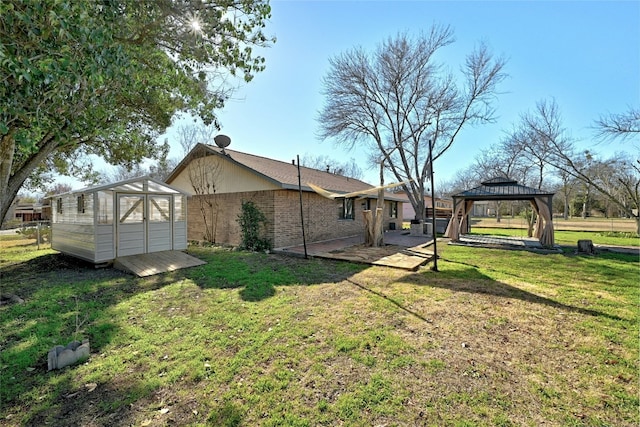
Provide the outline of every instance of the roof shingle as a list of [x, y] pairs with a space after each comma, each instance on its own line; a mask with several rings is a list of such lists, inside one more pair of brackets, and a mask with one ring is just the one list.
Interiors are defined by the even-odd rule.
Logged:
[[[228, 149], [222, 150], [214, 146], [207, 145], [208, 149], [219, 155], [225, 156], [232, 161], [251, 170], [285, 189], [298, 189], [298, 168], [294, 161], [290, 163]], [[313, 191], [306, 183], [310, 183], [334, 193], [349, 193], [373, 188], [373, 186], [360, 180], [316, 169], [300, 166], [301, 183], [303, 191]], [[392, 200], [397, 200], [394, 194], [385, 192], [385, 199]], [[368, 197], [376, 198], [375, 194]]]

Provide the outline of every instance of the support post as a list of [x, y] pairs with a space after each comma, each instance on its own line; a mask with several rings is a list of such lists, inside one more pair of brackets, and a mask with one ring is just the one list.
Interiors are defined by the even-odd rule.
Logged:
[[432, 141], [433, 140], [429, 139], [429, 151], [430, 173], [431, 188], [432, 210], [432, 224], [434, 251], [434, 264], [431, 271], [438, 271], [437, 261], [438, 257], [437, 250], [437, 240], [436, 217], [436, 213], [434, 185], [434, 177], [433, 158], [432, 153], [433, 149], [432, 145]]
[[299, 155], [297, 155], [297, 164], [298, 178], [299, 190], [300, 212], [301, 222], [303, 242], [304, 252], [304, 259], [308, 259], [305, 230], [304, 224], [303, 207], [302, 194], [301, 183], [300, 164], [299, 159]]

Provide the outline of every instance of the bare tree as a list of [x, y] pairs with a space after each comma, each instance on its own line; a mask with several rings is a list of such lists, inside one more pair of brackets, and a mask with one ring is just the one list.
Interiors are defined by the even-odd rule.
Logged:
[[218, 162], [212, 162], [206, 152], [197, 150], [192, 152], [193, 160], [189, 163], [188, 176], [196, 197], [194, 198], [197, 202], [204, 224], [204, 233], [203, 238], [207, 241], [215, 243], [216, 239], [219, 209], [218, 199], [215, 197], [217, 192], [217, 186], [222, 170], [222, 164]]
[[475, 187], [479, 185], [483, 181], [483, 177], [478, 174], [476, 169], [471, 167], [463, 169], [456, 172], [453, 179], [448, 183], [444, 185], [450, 189], [448, 194], [453, 194], [467, 190]]
[[206, 125], [200, 121], [193, 121], [193, 122], [181, 124], [177, 129], [178, 139], [184, 155], [190, 152], [198, 143], [211, 144], [214, 142], [214, 137], [218, 130], [215, 124]]
[[301, 160], [301, 165], [314, 169], [325, 170], [330, 173], [344, 176], [356, 179], [362, 179], [364, 175], [362, 170], [353, 158], [348, 161], [343, 162], [333, 159], [327, 155], [315, 155], [305, 154]]
[[626, 139], [638, 138], [640, 134], [640, 109], [630, 107], [626, 113], [618, 114], [611, 113], [606, 115], [602, 115], [595, 122], [596, 137], [603, 139], [611, 139], [615, 138]]
[[189, 180], [194, 190], [195, 195], [194, 199], [202, 216], [204, 225], [204, 240], [215, 243], [217, 234], [218, 216], [220, 212], [219, 200], [216, 196], [219, 181], [222, 171], [222, 164], [209, 160], [210, 154], [205, 150], [194, 150], [198, 143], [207, 144], [212, 144], [218, 129], [215, 124], [206, 125], [200, 121], [195, 121], [190, 123], [182, 124], [177, 129], [179, 143], [185, 155], [190, 154], [193, 160], [189, 163], [188, 176]]
[[121, 165], [114, 167], [112, 170], [103, 172], [100, 176], [100, 183], [106, 184], [109, 183], [127, 180], [133, 178], [144, 176], [149, 174], [149, 170], [140, 164], [134, 164], [130, 166], [125, 166]]
[[164, 181], [178, 165], [180, 161], [176, 158], [160, 159], [156, 164], [149, 166], [148, 175], [153, 178]]
[[[627, 155], [619, 155], [611, 159], [603, 160], [587, 150], [580, 150], [568, 136], [562, 125], [562, 120], [556, 101], [539, 101], [534, 111], [523, 114], [517, 132], [526, 134], [528, 143], [525, 147], [528, 152], [544, 152], [549, 154], [545, 156], [545, 162], [551, 166], [582, 182], [585, 187], [585, 192], [590, 195], [592, 191], [596, 191], [616, 205], [629, 217], [635, 219], [637, 224], [637, 230], [640, 234], [640, 217], [638, 211], [640, 207], [640, 163]], [[602, 176], [595, 172], [606, 164], [615, 165], [607, 169], [614, 177], [618, 185], [614, 191], [611, 186], [609, 176], [606, 183], [602, 180]], [[586, 199], [582, 214], [587, 215]]]
[[560, 180], [559, 192], [562, 196], [563, 200], [563, 219], [568, 220], [570, 213], [570, 201], [576, 188], [580, 182], [574, 177], [564, 170], [556, 169], [555, 173]]
[[326, 101], [319, 115], [320, 135], [323, 139], [333, 138], [337, 144], [343, 144], [350, 148], [364, 148], [399, 181], [409, 181], [404, 186], [418, 219], [425, 219], [424, 185], [429, 181], [431, 165], [429, 159], [430, 146], [433, 146], [433, 159], [440, 157], [454, 142], [460, 131], [466, 124], [488, 122], [493, 119], [492, 102], [497, 94], [497, 86], [505, 77], [503, 70], [506, 60], [494, 57], [483, 43], [468, 55], [461, 69], [462, 84], [457, 83], [455, 76], [435, 59], [435, 53], [454, 42], [451, 27], [434, 25], [429, 33], [413, 38], [403, 33], [386, 40], [371, 54], [360, 48], [355, 48], [330, 59], [330, 69], [323, 81]]
[[45, 196], [51, 196], [64, 193], [71, 192], [73, 189], [71, 185], [66, 183], [58, 182], [57, 182], [52, 185], [48, 187], [45, 193]]

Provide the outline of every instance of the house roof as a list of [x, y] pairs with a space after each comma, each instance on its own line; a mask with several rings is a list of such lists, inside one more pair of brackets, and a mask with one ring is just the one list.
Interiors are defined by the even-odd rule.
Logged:
[[524, 200], [531, 199], [542, 196], [552, 196], [555, 194], [522, 185], [517, 183], [517, 181], [506, 177], [494, 177], [492, 179], [482, 182], [480, 186], [453, 195], [453, 198], [462, 198], [470, 200]]
[[[200, 149], [205, 149], [210, 154], [222, 156], [227, 160], [263, 178], [284, 189], [298, 190], [298, 168], [294, 161], [286, 162], [228, 149], [221, 149], [215, 146], [198, 144], [176, 168], [166, 181], [171, 182], [190, 161], [190, 155]], [[350, 193], [373, 188], [373, 186], [360, 180], [316, 169], [300, 166], [300, 173], [301, 186], [303, 191], [314, 191], [306, 183], [310, 183], [329, 191], [336, 193]], [[385, 191], [385, 199], [390, 200], [403, 201], [391, 193]], [[367, 197], [376, 198], [376, 194]]]

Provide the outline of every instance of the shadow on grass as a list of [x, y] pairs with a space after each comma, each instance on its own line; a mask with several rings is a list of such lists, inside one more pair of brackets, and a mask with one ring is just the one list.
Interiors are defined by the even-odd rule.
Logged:
[[176, 272], [181, 278], [190, 279], [203, 289], [212, 288], [223, 289], [238, 288], [240, 297], [244, 300], [250, 302], [257, 302], [275, 296], [277, 286], [306, 285], [340, 282], [369, 267], [368, 265], [356, 264], [337, 261], [314, 259], [305, 259], [274, 254], [242, 252], [227, 250], [212, 252], [197, 247], [191, 254], [205, 260], [207, 264], [178, 272]]
[[[54, 423], [65, 425], [131, 425], [136, 408], [158, 390], [144, 390], [144, 381], [110, 381], [89, 392], [82, 388], [74, 390], [74, 367], [47, 372], [47, 353], [56, 344], [65, 345], [74, 335], [76, 314], [86, 320], [78, 338], [90, 340], [92, 356], [100, 354], [121, 332], [111, 313], [111, 308], [139, 294], [156, 290], [183, 280], [189, 280], [202, 288], [237, 289], [240, 299], [251, 302], [258, 302], [274, 296], [278, 286], [309, 285], [341, 281], [367, 267], [346, 263], [292, 258], [275, 255], [198, 248], [189, 253], [206, 261], [205, 265], [144, 278], [138, 278], [111, 268], [96, 269], [93, 264], [62, 254], [45, 254], [24, 262], [10, 265], [0, 270], [3, 293], [12, 293], [24, 300], [24, 304], [9, 304], [0, 307], [0, 363], [2, 370], [0, 377], [0, 412], [11, 414], [18, 425], [39, 425]], [[222, 405], [209, 415], [214, 425], [236, 425], [241, 422], [241, 414], [237, 407]], [[36, 402], [32, 396], [47, 388], [47, 394]], [[198, 418], [194, 423], [206, 421]]]
[[[0, 306], [0, 363], [2, 370], [0, 377], [0, 413], [14, 405], [23, 405], [22, 397], [54, 380], [54, 390], [41, 398], [38, 405], [47, 408], [38, 412], [25, 408], [16, 417], [25, 415], [30, 419], [23, 425], [45, 425], [39, 421], [51, 417], [64, 425], [71, 425], [67, 419], [72, 416], [67, 413], [69, 406], [78, 406], [83, 400], [76, 397], [65, 379], [74, 367], [47, 372], [47, 353], [55, 345], [65, 345], [76, 337], [89, 340], [92, 355], [99, 354], [120, 331], [107, 312], [111, 307], [137, 294], [160, 288], [173, 282], [166, 274], [145, 281], [111, 268], [96, 269], [93, 264], [62, 254], [45, 254], [25, 262], [11, 265], [0, 270], [2, 289], [2, 294], [11, 293], [21, 298], [24, 302]], [[104, 403], [124, 401], [131, 391], [125, 389], [120, 396], [115, 388]], [[92, 393], [85, 402], [88, 410], [94, 411], [93, 407], [97, 393]]]
[[567, 311], [595, 317], [604, 317], [614, 320], [625, 320], [617, 316], [590, 309], [568, 305], [518, 288], [495, 280], [478, 270], [478, 266], [458, 261], [443, 259], [442, 260], [448, 262], [469, 267], [464, 269], [449, 272], [442, 270], [435, 274], [413, 273], [400, 279], [405, 282], [423, 286], [431, 286], [458, 292], [488, 295], [505, 298], [516, 299], [531, 303], [545, 305]]

